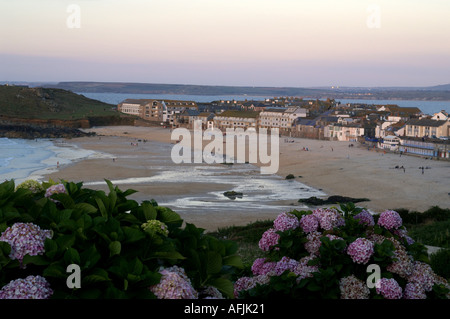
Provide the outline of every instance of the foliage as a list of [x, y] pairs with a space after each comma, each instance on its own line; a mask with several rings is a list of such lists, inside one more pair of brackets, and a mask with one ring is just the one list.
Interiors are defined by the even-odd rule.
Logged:
[[343, 299], [446, 298], [450, 297], [450, 286], [446, 280], [434, 273], [429, 264], [428, 256], [425, 247], [410, 238], [399, 214], [390, 210], [374, 215], [350, 203], [342, 204], [339, 208], [317, 209], [310, 211], [293, 211], [281, 214], [274, 220], [273, 226], [264, 232], [259, 242], [259, 247], [265, 252], [265, 256], [255, 260], [250, 270], [251, 275], [240, 277], [235, 283], [235, 296], [240, 298], [331, 299]]
[[[110, 193], [84, 188], [82, 184], [62, 181], [66, 192], [48, 192], [49, 188], [59, 186], [54, 182], [42, 183], [42, 190], [35, 192], [23, 187], [15, 189], [14, 180], [0, 184], [0, 233], [12, 233], [11, 226], [18, 223], [30, 223], [52, 233], [43, 243], [43, 249], [38, 245], [32, 246], [34, 253], [25, 254], [22, 260], [14, 259], [11, 245], [15, 245], [16, 241], [0, 240], [0, 287], [4, 287], [14, 280], [31, 276], [43, 276], [53, 292], [51, 298], [156, 298], [150, 288], [160, 283], [163, 269], [183, 268], [189, 278], [193, 288], [199, 291], [208, 287], [215, 287], [227, 298], [233, 296], [232, 274], [243, 265], [236, 253], [236, 244], [230, 241], [217, 239], [204, 233], [204, 230], [187, 223], [183, 229], [183, 221], [177, 213], [168, 208], [159, 206], [154, 200], [139, 203], [126, 197], [136, 192], [132, 190], [121, 191], [106, 179]], [[68, 284], [71, 273], [67, 268], [74, 264], [80, 267], [80, 287], [69, 288]], [[29, 245], [28, 241], [22, 241], [22, 245]]]
[[450, 249], [442, 249], [430, 255], [430, 264], [435, 272], [439, 275], [447, 279], [448, 280], [450, 280]]

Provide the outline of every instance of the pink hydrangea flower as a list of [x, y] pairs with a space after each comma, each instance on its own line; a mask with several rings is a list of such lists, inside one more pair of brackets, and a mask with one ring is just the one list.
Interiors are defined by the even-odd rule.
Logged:
[[392, 210], [387, 210], [380, 214], [380, 216], [378, 220], [378, 225], [381, 226], [385, 227], [386, 229], [391, 230], [397, 229], [402, 226], [402, 219], [400, 215], [396, 212]]
[[302, 279], [312, 277], [314, 272], [318, 272], [319, 268], [319, 266], [318, 265], [314, 265], [312, 266], [308, 265], [309, 261], [310, 261], [316, 258], [316, 256], [310, 255], [311, 256], [307, 256], [300, 259], [296, 268], [293, 272], [298, 276], [297, 278], [297, 282], [298, 282]]
[[257, 275], [259, 276], [249, 277], [242, 277], [237, 280], [234, 285], [234, 294], [235, 298], [238, 298], [241, 291], [244, 291], [249, 290], [253, 288], [258, 284], [262, 285], [267, 284], [270, 282], [270, 276], [266, 275]]
[[354, 219], [357, 219], [359, 222], [359, 224], [363, 224], [367, 226], [374, 226], [375, 224], [373, 216], [366, 210], [362, 210], [361, 212], [354, 216]]
[[404, 291], [403, 298], [408, 299], [426, 299], [426, 294], [421, 284], [414, 282], [410, 282], [406, 284]]
[[292, 229], [297, 229], [295, 228], [299, 227], [299, 222], [298, 218], [294, 215], [290, 213], [283, 213], [279, 215], [278, 215], [276, 219], [274, 221], [274, 229], [278, 231], [284, 231]]
[[[264, 251], [268, 251], [272, 249], [274, 246], [278, 244], [280, 237], [280, 235], [276, 233], [276, 229], [271, 228], [269, 229], [263, 233], [262, 237], [259, 242], [259, 248]], [[276, 250], [279, 250], [279, 247], [275, 247]]]
[[416, 283], [422, 286], [422, 288], [426, 291], [431, 291], [434, 284], [435, 284], [435, 280], [436, 276], [430, 265], [420, 261], [415, 261], [414, 266], [414, 268], [411, 274], [408, 278], [408, 282]]
[[390, 279], [385, 278], [381, 278], [376, 284], [376, 291], [377, 293], [382, 295], [384, 298], [389, 299], [401, 299], [403, 295], [401, 286], [400, 286], [396, 280], [392, 278]]
[[313, 214], [309, 214], [301, 217], [300, 221], [300, 225], [305, 233], [309, 233], [312, 232], [317, 231], [317, 230], [319, 226], [319, 221], [316, 216], [312, 215]]
[[275, 270], [276, 262], [272, 262], [270, 261], [266, 262], [266, 258], [257, 258], [253, 263], [251, 269], [254, 275], [273, 275], [275, 274]]
[[304, 246], [307, 251], [308, 251], [310, 255], [314, 255], [315, 256], [319, 255], [319, 251], [321, 244], [320, 237], [321, 239], [322, 234], [321, 232], [315, 231], [308, 234], [307, 237], [308, 242], [306, 242]]
[[358, 238], [348, 246], [347, 252], [355, 263], [361, 264], [365, 264], [367, 263], [374, 252], [374, 245], [369, 239], [363, 238]]
[[370, 291], [366, 283], [352, 275], [345, 277], [340, 279], [339, 286], [341, 295], [341, 299], [369, 299]]
[[325, 230], [331, 230], [336, 227], [339, 227], [345, 225], [345, 220], [341, 214], [335, 209], [326, 209], [320, 208], [313, 211], [313, 215], [316, 216], [319, 221], [320, 227]]
[[11, 247], [11, 249], [9, 257], [13, 260], [17, 259], [21, 264], [25, 255], [33, 256], [42, 254], [44, 251], [44, 243], [46, 239], [52, 237], [52, 230], [43, 230], [37, 225], [30, 223], [16, 223], [9, 227], [0, 235], [0, 240], [9, 243]]
[[299, 262], [295, 260], [285, 256], [283, 256], [280, 261], [277, 262], [275, 266], [275, 275], [279, 276], [284, 272], [287, 270], [289, 270], [291, 272], [295, 272], [295, 271], [299, 265]]
[[64, 185], [60, 183], [60, 184], [53, 185], [48, 188], [45, 193], [45, 196], [54, 202], [58, 202], [58, 201], [51, 198], [52, 195], [54, 194], [67, 193], [67, 192]]
[[44, 277], [39, 276], [34, 276], [30, 275], [23, 279], [17, 279], [10, 282], [6, 285], [0, 290], [0, 299], [48, 299], [53, 294], [53, 290], [50, 287], [50, 285]]
[[151, 286], [149, 289], [153, 292], [158, 299], [198, 299], [198, 293], [194, 289], [191, 284], [190, 280], [185, 273], [184, 269], [177, 266], [174, 266], [169, 268], [163, 269], [159, 272], [162, 274], [162, 277], [159, 284]]

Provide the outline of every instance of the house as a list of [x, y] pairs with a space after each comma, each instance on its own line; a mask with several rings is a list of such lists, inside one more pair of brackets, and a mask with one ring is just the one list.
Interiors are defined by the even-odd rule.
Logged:
[[385, 105], [381, 106], [377, 106], [377, 111], [382, 112], [384, 111], [389, 113], [390, 115], [410, 118], [411, 117], [417, 117], [422, 114], [422, 112], [419, 108], [415, 107], [401, 107], [397, 105]]
[[329, 138], [330, 140], [345, 141], [357, 141], [359, 137], [364, 136], [364, 128], [359, 124], [352, 124], [344, 125], [336, 123], [337, 124], [331, 124], [325, 127], [324, 134], [325, 138]]
[[385, 136], [380, 143], [380, 148], [385, 149], [392, 151], [397, 151], [399, 148], [400, 142], [400, 138], [397, 136], [391, 135], [387, 135], [389, 136]]
[[422, 119], [412, 119], [405, 123], [405, 136], [410, 137], [450, 137], [450, 119], [444, 120]]
[[162, 121], [163, 117], [163, 114], [165, 107], [163, 102], [151, 99], [127, 99], [122, 102], [118, 104], [118, 111], [124, 113], [133, 115], [138, 116], [146, 120], [153, 121]]
[[258, 120], [259, 112], [251, 111], [242, 111], [228, 110], [214, 116], [214, 127], [221, 130], [229, 128], [233, 129], [237, 128], [241, 128], [245, 129], [252, 128], [256, 130], [258, 127]]
[[177, 114], [179, 114], [186, 109], [198, 109], [196, 102], [190, 101], [166, 100], [142, 99], [127, 99], [118, 104], [118, 111], [124, 113], [138, 116], [145, 120], [170, 124], [174, 125], [174, 121]]
[[433, 120], [448, 120], [450, 116], [449, 113], [444, 110], [439, 111], [441, 112], [435, 113], [434, 114], [431, 118]]

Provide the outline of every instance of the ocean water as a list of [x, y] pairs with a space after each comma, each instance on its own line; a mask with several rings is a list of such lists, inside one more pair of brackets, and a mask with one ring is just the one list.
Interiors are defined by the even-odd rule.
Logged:
[[51, 173], [58, 170], [58, 165], [61, 166], [80, 160], [87, 158], [92, 158], [111, 157], [110, 155], [93, 151], [81, 149], [75, 145], [56, 140], [44, 139], [29, 140], [27, 139], [16, 139], [0, 138], [0, 182], [12, 179], [18, 184], [28, 179], [33, 179], [42, 181], [43, 175]]
[[[235, 162], [231, 165], [199, 163], [187, 163], [173, 164], [171, 157], [171, 150], [174, 145], [150, 141], [144, 145], [153, 155], [141, 157], [141, 167], [152, 171], [152, 175], [111, 180], [112, 183], [122, 189], [133, 189], [137, 186], [154, 186], [170, 189], [171, 185], [185, 185], [187, 194], [169, 194], [155, 196], [137, 193], [135, 199], [139, 201], [153, 198], [162, 206], [169, 207], [179, 213], [185, 213], [214, 212], [218, 213], [229, 212], [250, 212], [261, 211], [279, 212], [291, 210], [295, 207], [288, 205], [293, 202], [297, 203], [298, 199], [303, 198], [327, 196], [323, 192], [294, 180], [288, 180], [275, 174], [265, 175], [260, 173], [260, 168], [251, 164], [240, 164]], [[84, 186], [93, 188], [106, 185], [105, 180], [85, 181]], [[223, 195], [224, 187], [228, 191], [234, 191], [243, 193], [243, 197], [238, 197], [233, 200]], [[197, 185], [208, 191], [191, 192], [189, 188]], [[306, 206], [300, 204], [297, 208]], [[131, 158], [133, 154], [125, 156]]]
[[[273, 98], [273, 96], [258, 96], [236, 95], [226, 95], [222, 96], [210, 95], [188, 95], [162, 94], [135, 94], [113, 93], [78, 93], [90, 98], [116, 105], [128, 98], [137, 99], [160, 99], [183, 100], [190, 100], [198, 102], [208, 102], [220, 100], [256, 100], [263, 100], [267, 98]], [[380, 105], [387, 104], [396, 104], [402, 107], [418, 107], [423, 113], [431, 115], [440, 111], [443, 110], [450, 112], [450, 101], [428, 101], [406, 100], [375, 100], [353, 99], [336, 99], [343, 104], [350, 103], [363, 103]]]

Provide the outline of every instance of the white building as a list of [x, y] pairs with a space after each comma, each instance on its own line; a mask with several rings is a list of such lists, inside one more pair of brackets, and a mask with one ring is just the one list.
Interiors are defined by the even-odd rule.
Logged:
[[400, 142], [400, 138], [396, 136], [390, 135], [389, 136], [385, 136], [383, 139], [383, 142], [380, 143], [380, 148], [385, 149], [392, 151], [395, 151], [399, 149]]

